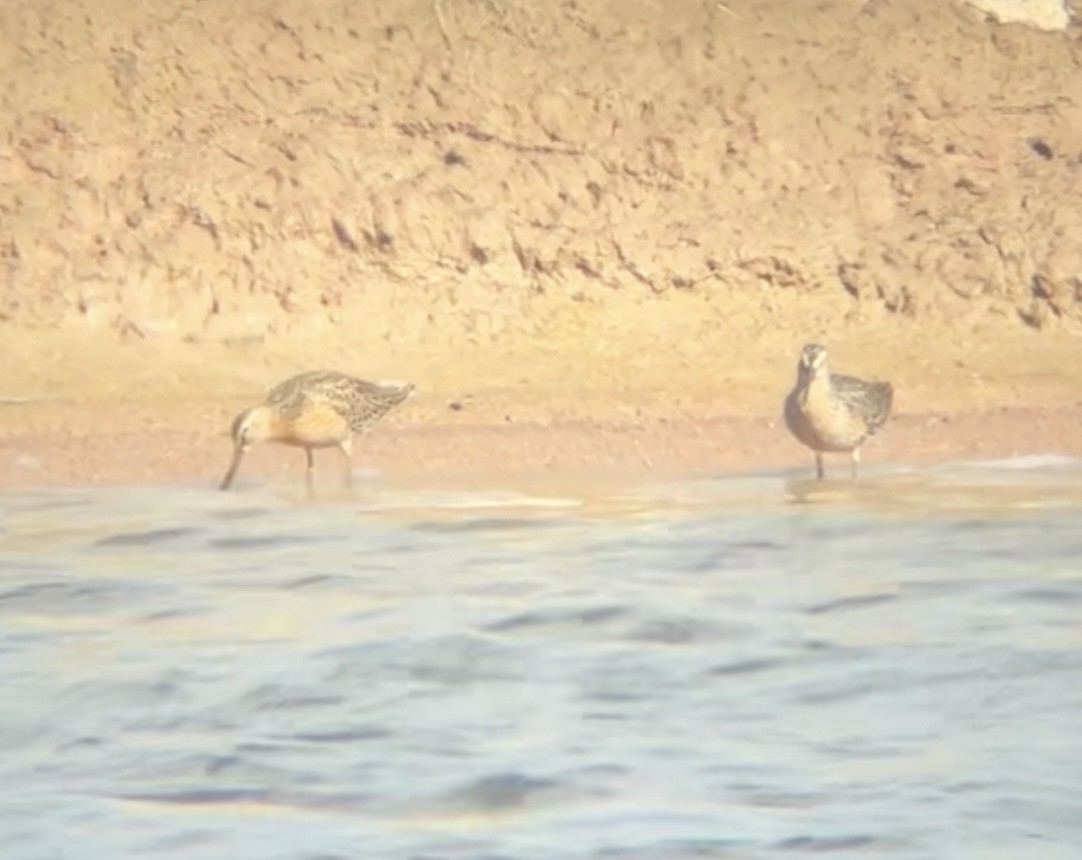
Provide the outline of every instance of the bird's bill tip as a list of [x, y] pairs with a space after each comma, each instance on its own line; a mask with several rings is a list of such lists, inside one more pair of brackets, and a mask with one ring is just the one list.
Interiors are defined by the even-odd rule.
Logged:
[[232, 485], [245, 450], [244, 446], [237, 446], [234, 450], [233, 456], [227, 471], [219, 484], [218, 489], [222, 491], [228, 490]]
[[411, 382], [406, 382], [398, 380], [381, 380], [377, 383], [381, 388], [396, 390], [405, 393], [412, 393], [416, 388], [415, 384]]

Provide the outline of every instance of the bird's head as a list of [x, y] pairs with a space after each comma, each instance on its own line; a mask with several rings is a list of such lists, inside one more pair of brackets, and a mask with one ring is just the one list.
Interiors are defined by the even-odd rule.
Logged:
[[231, 428], [230, 434], [236, 448], [245, 452], [251, 444], [271, 440], [275, 435], [276, 422], [270, 409], [263, 404], [243, 411], [234, 418]]
[[799, 374], [805, 378], [813, 378], [817, 375], [826, 367], [827, 359], [827, 350], [822, 346], [815, 343], [809, 343], [802, 348], [799, 360]]

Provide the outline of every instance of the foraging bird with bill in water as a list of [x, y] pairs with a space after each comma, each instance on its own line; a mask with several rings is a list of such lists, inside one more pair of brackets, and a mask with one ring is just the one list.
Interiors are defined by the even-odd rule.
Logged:
[[225, 490], [231, 486], [244, 455], [253, 443], [272, 442], [305, 449], [308, 489], [312, 490], [315, 449], [336, 447], [341, 453], [345, 464], [344, 484], [348, 487], [352, 482], [352, 444], [354, 435], [364, 433], [412, 394], [415, 385], [366, 381], [337, 371], [311, 371], [289, 378], [270, 389], [262, 403], [241, 412], [232, 420], [231, 435], [234, 446], [233, 459], [218, 489]]
[[856, 480], [861, 446], [889, 420], [893, 403], [893, 387], [889, 381], [871, 381], [831, 372], [826, 348], [818, 344], [809, 342], [801, 351], [797, 369], [797, 379], [784, 404], [785, 423], [795, 438], [815, 453], [817, 479], [824, 478], [823, 454], [849, 452], [851, 457], [852, 478]]

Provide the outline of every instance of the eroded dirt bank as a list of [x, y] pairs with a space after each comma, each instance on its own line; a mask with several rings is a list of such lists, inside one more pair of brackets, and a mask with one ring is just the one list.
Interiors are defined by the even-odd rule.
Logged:
[[900, 428], [882, 443], [884, 456], [924, 458], [987, 450], [1078, 450], [1082, 387], [1082, 104], [1082, 50], [1078, 36], [995, 24], [968, 6], [931, 0], [740, 3], [373, 1], [362, 3], [105, 4], [104, 0], [14, 1], [0, 9], [0, 237], [0, 396], [36, 401], [0, 407], [0, 480], [17, 481], [183, 476], [208, 470], [229, 416], [281, 376], [318, 365], [417, 381], [423, 392], [368, 451], [376, 461], [404, 469], [483, 467], [499, 449], [511, 463], [572, 466], [607, 461], [736, 465], [801, 458], [772, 422], [802, 341], [824, 340], [846, 369], [894, 379], [899, 392]]

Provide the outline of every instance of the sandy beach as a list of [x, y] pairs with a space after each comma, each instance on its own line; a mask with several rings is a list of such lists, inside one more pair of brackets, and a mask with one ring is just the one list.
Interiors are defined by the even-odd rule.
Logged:
[[[328, 4], [144, 5], [118, 11], [103, 2], [64, 0], [55, 16], [21, 0], [0, 10], [0, 66], [14, 83], [0, 98], [0, 482], [7, 486], [163, 481], [213, 485], [228, 461], [228, 420], [288, 374], [323, 367], [417, 383], [419, 394], [357, 446], [357, 464], [408, 480], [480, 482], [547, 473], [684, 475], [812, 464], [778, 420], [801, 344], [814, 339], [829, 346], [837, 369], [895, 383], [897, 418], [864, 452], [867, 464], [1082, 452], [1082, 172], [1079, 35], [1000, 23], [966, 5], [922, 0], [818, 3], [796, 17], [782, 0], [730, 5], [573, 2], [543, 7], [475, 2]], [[245, 469], [251, 480], [302, 475], [303, 457], [291, 450], [254, 451]]]

